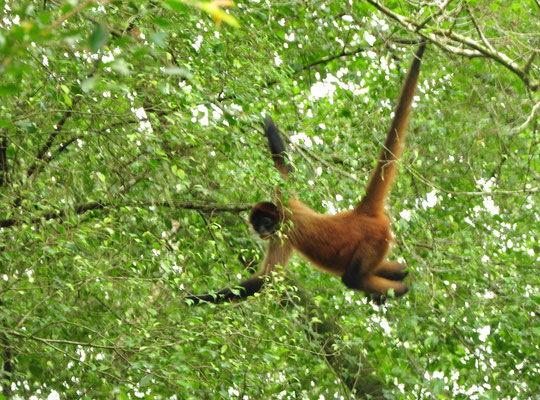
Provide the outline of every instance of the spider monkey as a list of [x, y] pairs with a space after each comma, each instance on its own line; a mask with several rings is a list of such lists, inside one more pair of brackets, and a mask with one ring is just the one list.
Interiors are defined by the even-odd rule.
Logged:
[[[410, 290], [403, 281], [408, 273], [403, 265], [385, 260], [392, 237], [389, 227], [390, 219], [385, 213], [386, 198], [396, 173], [397, 163], [405, 136], [412, 102], [419, 75], [421, 60], [425, 47], [425, 42], [418, 47], [400, 94], [393, 119], [377, 164], [367, 185], [366, 194], [354, 209], [333, 215], [319, 214], [301, 202], [295, 195], [284, 204], [280, 201], [276, 204], [269, 202], [260, 202], [253, 207], [248, 220], [260, 238], [270, 240], [261, 270], [238, 284], [238, 290], [224, 289], [214, 295], [192, 296], [188, 298], [198, 304], [201, 300], [217, 303], [247, 297], [259, 291], [265, 282], [265, 278], [278, 265], [285, 267], [294, 248], [318, 268], [340, 277], [345, 286], [365, 293], [380, 303], [391, 290], [396, 298], [402, 296]], [[272, 119], [268, 117], [264, 121], [264, 130], [275, 166], [286, 180], [294, 169], [288, 162], [285, 145]], [[284, 235], [278, 238], [277, 232], [281, 229]]]

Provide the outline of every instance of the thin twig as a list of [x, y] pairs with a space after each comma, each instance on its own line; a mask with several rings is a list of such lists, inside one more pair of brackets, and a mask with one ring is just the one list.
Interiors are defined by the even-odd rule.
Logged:
[[307, 153], [311, 157], [332, 170], [360, 184], [365, 184], [359, 178], [354, 175], [347, 172], [333, 165], [324, 159], [317, 155], [315, 153], [305, 146], [302, 146], [293, 142], [287, 134], [283, 133], [288, 143], [292, 144], [299, 149]]
[[105, 4], [113, 0], [86, 0], [78, 5], [72, 9], [55, 21], [44, 30], [48, 32], [52, 31], [64, 22], [70, 18], [77, 14], [83, 10], [89, 5], [93, 3], [98, 3]]
[[8, 182], [8, 160], [7, 155], [8, 141], [7, 137], [3, 131], [0, 141], [0, 188], [6, 186]]
[[[320, 59], [304, 65], [294, 71], [293, 75], [297, 75], [316, 66], [328, 63], [334, 60], [344, 57], [352, 56], [360, 53], [368, 49], [364, 47], [359, 47], [354, 50], [348, 51], [342, 50], [340, 53]], [[227, 96], [217, 96], [214, 100], [215, 104], [226, 100], [230, 100], [236, 97], [235, 93]], [[272, 86], [278, 83], [278, 81], [274, 79], [266, 82], [261, 88], [267, 88]]]
[[497, 52], [496, 51], [490, 44], [478, 25], [470, 7], [467, 1], [466, 4], [466, 8], [469, 15], [474, 26], [485, 45], [493, 52]]
[[404, 166], [413, 175], [425, 184], [441, 192], [453, 195], [474, 196], [483, 196], [506, 195], [512, 195], [526, 193], [531, 193], [540, 192], [540, 187], [536, 187], [528, 189], [512, 190], [498, 190], [490, 192], [484, 191], [452, 191], [438, 186], [421, 175], [417, 173], [414, 169], [407, 165]]
[[435, 12], [431, 14], [422, 22], [418, 25], [417, 30], [419, 30], [423, 28], [427, 23], [434, 19], [446, 10], [446, 9], [452, 0], [447, 0], [446, 2], [440, 5], [438, 10]]
[[[58, 339], [52, 339], [34, 336], [29, 335], [21, 333], [11, 330], [5, 332], [13, 336], [25, 339], [37, 341], [48, 344], [54, 343], [57, 344], [63, 344], [75, 346], [88, 347], [103, 349], [114, 350], [118, 349], [123, 347], [118, 345], [116, 346], [103, 345], [95, 344], [87, 342], [79, 342], [70, 340]], [[134, 350], [132, 347], [130, 350]]]
[[[57, 137], [63, 130], [64, 126], [68, 119], [72, 114], [72, 109], [67, 109], [64, 113], [62, 117], [56, 126], [54, 130], [50, 135], [46, 142], [39, 151], [36, 157], [36, 162], [29, 167], [27, 172], [27, 176], [31, 177], [43, 167], [43, 164], [51, 161], [53, 157], [51, 156], [47, 156], [48, 151], [54, 143]], [[73, 102], [73, 106], [75, 106], [79, 100], [79, 98], [75, 98]]]
[[28, 317], [38, 308], [43, 304], [51, 299], [56, 293], [57, 292], [52, 292], [54, 293], [46, 297], [41, 301], [39, 302], [26, 313], [20, 320], [17, 324], [15, 328], [18, 329], [22, 326]]

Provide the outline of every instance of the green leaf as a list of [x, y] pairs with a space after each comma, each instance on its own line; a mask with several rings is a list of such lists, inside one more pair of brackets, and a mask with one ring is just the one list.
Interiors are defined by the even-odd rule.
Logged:
[[158, 45], [159, 46], [165, 46], [168, 36], [166, 32], [151, 32], [148, 37], [149, 41]]
[[193, 74], [188, 70], [186, 68], [178, 67], [168, 67], [164, 69], [164, 73], [170, 75], [175, 75], [180, 76], [189, 80], [193, 78]]
[[130, 65], [122, 58], [118, 58], [113, 61], [113, 62], [111, 66], [112, 69], [120, 74], [125, 75], [127, 75], [126, 76], [130, 74]]
[[4, 96], [12, 94], [18, 93], [20, 89], [19, 86], [15, 85], [0, 85], [0, 96]]
[[140, 381], [139, 384], [144, 387], [152, 383], [153, 376], [149, 374], [149, 375], [144, 376]]
[[182, 1], [176, 0], [166, 0], [165, 3], [173, 10], [181, 12], [186, 12], [188, 9], [187, 5]]
[[184, 180], [186, 177], [185, 171], [184, 171], [181, 169], [177, 169], [176, 171], [176, 175], [182, 180]]
[[0, 127], [5, 128], [9, 128], [13, 126], [13, 125], [11, 121], [6, 119], [0, 118]]
[[237, 27], [239, 26], [238, 21], [232, 16], [228, 14], [219, 7], [213, 3], [209, 2], [196, 2], [195, 5], [202, 10], [206, 12], [212, 16], [217, 22], [223, 21], [232, 26]]
[[68, 95], [64, 93], [62, 96], [63, 99], [66, 104], [71, 107], [73, 103], [72, 104], [72, 99]]
[[102, 23], [96, 23], [92, 32], [89, 39], [89, 45], [92, 52], [96, 53], [105, 46], [108, 36], [108, 31], [106, 26]]
[[86, 93], [90, 92], [95, 86], [99, 80], [99, 76], [98, 75], [94, 75], [94, 76], [88, 78], [84, 80], [81, 84], [81, 89]]

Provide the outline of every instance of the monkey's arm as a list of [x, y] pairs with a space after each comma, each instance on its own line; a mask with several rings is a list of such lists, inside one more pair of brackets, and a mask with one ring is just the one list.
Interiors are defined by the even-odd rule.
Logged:
[[191, 300], [194, 304], [198, 304], [202, 301], [217, 303], [228, 302], [246, 298], [261, 290], [266, 280], [265, 277], [275, 270], [277, 265], [284, 267], [286, 266], [290, 257], [292, 251], [292, 247], [288, 241], [282, 241], [276, 237], [270, 239], [261, 270], [253, 275], [248, 279], [239, 283], [236, 287], [238, 289], [235, 294], [231, 288], [226, 288], [221, 290], [214, 295], [210, 294], [189, 296], [185, 299]]
[[246, 280], [239, 283], [236, 287], [238, 290], [235, 294], [232, 288], [226, 288], [221, 290], [214, 295], [210, 294], [189, 296], [185, 298], [194, 302], [194, 304], [198, 304], [202, 301], [214, 303], [228, 302], [233, 300], [240, 299], [250, 296], [259, 291], [260, 291], [264, 283], [264, 279], [258, 276], [254, 275]]

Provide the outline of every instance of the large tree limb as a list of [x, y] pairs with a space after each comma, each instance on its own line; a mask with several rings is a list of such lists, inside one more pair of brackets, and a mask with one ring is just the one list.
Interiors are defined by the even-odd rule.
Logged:
[[[428, 26], [424, 29], [423, 23], [412, 20], [391, 10], [378, 2], [374, 0], [366, 0], [389, 18], [397, 22], [404, 28], [412, 33], [417, 34], [434, 43], [443, 49], [454, 54], [470, 57], [483, 57], [491, 59], [509, 70], [519, 77], [529, 89], [534, 91], [540, 88], [540, 82], [532, 78], [528, 73], [529, 68], [526, 64], [521, 66], [513, 60], [506, 54], [500, 51], [495, 50], [480, 32], [481, 38], [484, 42], [478, 41], [466, 36], [457, 33], [450, 29], [440, 29], [435, 26]], [[472, 23], [476, 26], [474, 19]]]
[[[72, 212], [76, 214], [83, 214], [87, 211], [101, 209], [112, 209], [122, 207], [148, 207], [155, 206], [194, 210], [205, 212], [240, 212], [250, 210], [253, 204], [247, 203], [233, 203], [229, 204], [209, 203], [186, 201], [168, 202], [134, 201], [129, 203], [92, 202], [85, 203], [77, 205], [71, 210], [65, 210], [49, 211], [30, 219], [32, 223], [40, 221], [42, 219], [49, 220], [62, 218]], [[0, 228], [5, 228], [20, 224], [25, 221], [14, 218], [0, 220]]]

